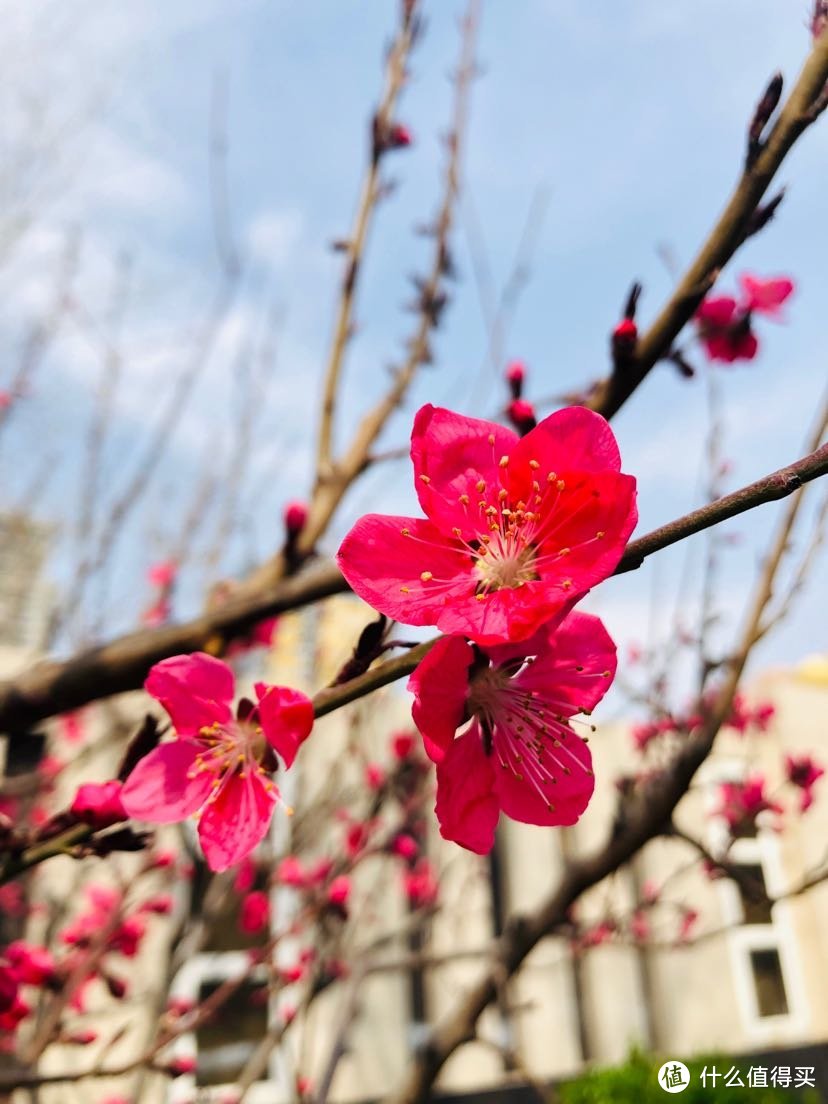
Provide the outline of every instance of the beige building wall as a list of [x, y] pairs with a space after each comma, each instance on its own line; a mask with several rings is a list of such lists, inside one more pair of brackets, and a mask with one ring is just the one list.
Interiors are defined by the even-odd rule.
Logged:
[[[587, 1061], [603, 1064], [623, 1059], [632, 1044], [654, 1047], [673, 1057], [709, 1050], [738, 1050], [828, 1040], [828, 954], [819, 933], [828, 927], [828, 887], [776, 905], [768, 931], [742, 926], [738, 893], [730, 882], [707, 880], [687, 843], [661, 839], [649, 845], [634, 865], [589, 894], [577, 909], [580, 922], [601, 919], [609, 906], [618, 915], [630, 914], [645, 880], [664, 887], [664, 897], [695, 907], [702, 915], [691, 946], [675, 946], [676, 921], [665, 923], [653, 912], [654, 944], [642, 947], [619, 940], [573, 957], [568, 939], [561, 935], [544, 939], [480, 1025], [480, 1040], [456, 1053], [438, 1083], [445, 1090], [472, 1091], [521, 1080], [521, 1068], [542, 1080], [574, 1074]], [[401, 936], [384, 948], [389, 968], [371, 975], [356, 998], [348, 980], [316, 1000], [301, 1033], [291, 1031], [269, 1065], [267, 1081], [249, 1101], [288, 1101], [295, 1062], [318, 1083], [324, 1072], [331, 1045], [347, 1021], [346, 1050], [335, 1076], [331, 1099], [346, 1104], [382, 1095], [400, 1081], [409, 1051], [423, 1039], [424, 1027], [412, 1013], [410, 973], [403, 963], [407, 948]], [[714, 851], [722, 840], [711, 812], [717, 781], [759, 768], [777, 784], [785, 751], [818, 751], [824, 743], [828, 680], [819, 664], [762, 675], [746, 691], [750, 701], [773, 700], [778, 712], [769, 732], [747, 740], [724, 731], [708, 765], [677, 813], [677, 823]], [[488, 861], [441, 841], [433, 827], [433, 858], [442, 875], [441, 908], [430, 927], [424, 983], [426, 1020], [438, 1021], [480, 975], [497, 921]], [[630, 770], [635, 760], [628, 725], [607, 725], [591, 738], [597, 777], [596, 796], [579, 825], [566, 833], [505, 822], [499, 836], [501, 912], [533, 909], [556, 883], [564, 853], [580, 854], [602, 844], [614, 816], [616, 775]], [[297, 814], [293, 821], [276, 812], [273, 840], [276, 853], [290, 853], [306, 811], [332, 781], [340, 783], [351, 770], [355, 787], [361, 784], [361, 768], [349, 750], [357, 743], [366, 757], [386, 760], [389, 732], [410, 725], [410, 698], [397, 686], [319, 721], [293, 772], [278, 779]], [[374, 615], [355, 599], [341, 597], [307, 613], [283, 618], [276, 649], [264, 670], [244, 662], [244, 676], [316, 689], [330, 679], [347, 657], [359, 631]], [[804, 818], [788, 817], [782, 836], [765, 826], [750, 846], [760, 858], [770, 894], [788, 893], [823, 859], [828, 830], [828, 794], [818, 790], [815, 805]], [[144, 1035], [157, 1019], [171, 925], [158, 920], [142, 956], [131, 965], [135, 995], [119, 1009], [101, 999], [108, 1025], [122, 1017], [130, 1030], [109, 1058], [134, 1053], [134, 1037]], [[405, 931], [406, 907], [396, 868], [379, 861], [360, 868], [355, 899], [366, 901], [353, 935], [359, 948], [389, 931]], [[749, 962], [750, 948], [769, 944], [779, 949], [789, 1010], [785, 1016], [759, 1017]], [[61, 794], [70, 794], [77, 780], [112, 776], [112, 744], [103, 739], [94, 764], [86, 757], [60, 780]], [[152, 1077], [142, 1085], [140, 1104], [193, 1099], [195, 1080], [185, 1076], [170, 1084]], [[57, 859], [49, 865], [48, 892], [58, 898], [80, 893], [78, 865]], [[95, 1048], [52, 1049], [43, 1071], [87, 1065]], [[215, 959], [185, 964], [176, 992], [204, 970], [219, 967]], [[274, 889], [275, 923], [283, 923], [291, 907], [290, 894]], [[116, 704], [119, 714], [140, 715], [147, 700], [136, 694]], [[107, 1085], [75, 1088], [77, 1104], [99, 1101]], [[112, 729], [111, 706], [94, 711], [102, 733]], [[43, 1104], [63, 1104], [61, 1089], [42, 1093]], [[194, 1039], [183, 1038], [174, 1053], [194, 1055]], [[297, 950], [288, 941], [278, 951], [286, 963]], [[133, 858], [117, 863], [128, 880]], [[516, 1054], [518, 1068], [508, 1069], [508, 1052]], [[96, 879], [104, 867], [88, 867]]]

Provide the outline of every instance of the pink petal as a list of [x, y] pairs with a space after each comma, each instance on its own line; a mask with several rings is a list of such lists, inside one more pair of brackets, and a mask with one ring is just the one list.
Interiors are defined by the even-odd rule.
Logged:
[[702, 324], [717, 328], [724, 328], [730, 324], [736, 309], [736, 300], [729, 296], [718, 296], [705, 299], [700, 305], [696, 312], [696, 319]]
[[[378, 515], [366, 515], [357, 522], [343, 541], [337, 556], [338, 565], [352, 589], [372, 607], [408, 625], [435, 625], [437, 617], [449, 601], [473, 593], [475, 585], [470, 556], [442, 534], [431, 522], [413, 518]], [[422, 579], [423, 572], [431, 574], [431, 579]]]
[[196, 735], [201, 729], [217, 722], [222, 725], [232, 718], [231, 704], [234, 694], [234, 678], [232, 670], [223, 662], [204, 653], [194, 653], [169, 658], [155, 665], [151, 670], [145, 683], [145, 688], [149, 694], [162, 704], [170, 716], [177, 733], [182, 736]]
[[[544, 627], [532, 638], [521, 645], [527, 655], [536, 655], [537, 659], [514, 679], [515, 685], [528, 690], [537, 690], [540, 697], [554, 700], [560, 713], [567, 716], [582, 712], [591, 712], [609, 689], [617, 668], [616, 647], [600, 619], [591, 615], [576, 612], [570, 614], [556, 630], [554, 624]], [[492, 649], [492, 659], [499, 663], [498, 649]]]
[[437, 614], [435, 624], [443, 633], [466, 635], [482, 646], [489, 646], [512, 640], [521, 640], [533, 634], [547, 619], [568, 608], [580, 595], [570, 590], [563, 589], [559, 579], [556, 583], [530, 582], [519, 588], [506, 588], [489, 593], [481, 602], [471, 595], [454, 601]]
[[314, 714], [312, 702], [305, 694], [292, 688], [256, 683], [254, 688], [258, 699], [257, 714], [265, 736], [269, 743], [279, 754], [287, 767], [291, 766], [299, 748], [310, 733], [314, 722]]
[[[608, 423], [602, 416], [583, 407], [569, 407], [546, 417], [516, 445], [509, 464], [510, 476], [520, 478], [530, 473], [529, 460], [536, 460], [544, 474], [552, 470], [559, 474], [567, 472], [619, 472], [621, 467], [620, 453], [614, 434]], [[534, 475], [529, 475], [529, 486]], [[522, 487], [519, 497], [524, 496]]]
[[238, 773], [225, 780], [215, 799], [206, 806], [199, 821], [199, 839], [210, 870], [220, 872], [237, 864], [253, 851], [267, 833], [276, 800], [275, 785], [268, 789], [262, 776], [253, 770], [243, 777]]
[[[416, 490], [423, 512], [448, 535], [457, 526], [468, 539], [477, 532], [479, 515], [476, 504], [484, 493], [475, 488], [482, 479], [494, 503], [500, 484], [499, 460], [513, 450], [519, 439], [515, 433], [495, 423], [462, 416], [446, 409], [433, 407], [429, 404], [420, 409], [415, 418], [411, 441], [411, 455], [414, 468]], [[470, 503], [465, 507], [460, 501], [460, 495], [469, 495]]]
[[622, 556], [628, 540], [637, 523], [636, 482], [632, 476], [607, 472], [572, 477], [564, 475], [565, 489], [560, 495], [556, 511], [561, 520], [542, 535], [542, 559], [538, 568], [542, 581], [552, 583], [569, 580], [573, 591], [582, 594], [612, 574]]
[[[570, 748], [573, 754], [565, 760], [571, 772], [568, 776], [556, 770], [557, 782], [549, 786], [548, 797], [542, 795], [525, 779], [519, 780], [510, 770], [498, 769], [495, 773], [495, 789], [503, 813], [511, 818], [520, 822], [538, 825], [554, 826], [574, 824], [586, 808], [594, 789], [594, 777], [591, 772], [591, 756], [588, 748], [574, 732], [561, 738], [564, 748]], [[558, 749], [555, 755], [562, 756], [563, 749]]]
[[207, 771], [197, 773], [191, 778], [187, 776], [195, 769], [196, 756], [204, 749], [197, 743], [186, 740], [178, 740], [159, 746], [138, 762], [121, 789], [121, 801], [126, 812], [132, 817], [157, 823], [171, 823], [183, 820], [195, 813], [205, 802], [210, 792], [213, 775]]
[[426, 753], [434, 762], [440, 762], [454, 741], [456, 731], [464, 724], [469, 668], [475, 655], [472, 648], [461, 636], [447, 636], [438, 640], [410, 676], [407, 687], [416, 697], [411, 711], [413, 719], [422, 736]]
[[780, 314], [779, 308], [792, 293], [794, 289], [794, 282], [786, 277], [776, 277], [764, 279], [747, 274], [743, 274], [738, 278], [746, 300], [744, 309], [762, 313], [774, 318]]
[[491, 757], [485, 754], [479, 727], [475, 724], [471, 729], [453, 742], [442, 761], [437, 766], [437, 794], [435, 810], [443, 837], [479, 854], [486, 854], [493, 848], [495, 831], [499, 816], [499, 803], [494, 794], [496, 772]]

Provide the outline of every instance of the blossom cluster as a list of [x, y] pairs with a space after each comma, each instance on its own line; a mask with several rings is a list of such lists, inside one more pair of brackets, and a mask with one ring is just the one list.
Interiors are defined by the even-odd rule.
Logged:
[[[480, 854], [491, 850], [499, 814], [536, 825], [574, 824], [586, 807], [595, 784], [587, 741], [573, 728], [572, 717], [590, 713], [608, 689], [616, 669], [615, 646], [598, 618], [572, 610], [590, 589], [614, 572], [637, 520], [634, 478], [622, 473], [617, 443], [605, 419], [583, 408], [567, 408], [544, 419], [521, 436], [503, 426], [427, 405], [415, 417], [411, 445], [416, 490], [424, 518], [371, 514], [358, 521], [341, 545], [337, 562], [354, 591], [382, 614], [413, 626], [433, 625], [444, 632], [408, 681], [414, 696], [413, 716], [437, 772], [436, 812], [442, 835]], [[523, 382], [523, 372], [512, 365], [508, 381], [515, 399]]]
[[696, 322], [700, 340], [709, 360], [727, 363], [754, 359], [759, 349], [759, 343], [752, 325], [754, 316], [759, 314], [776, 321], [782, 319], [781, 307], [794, 290], [794, 283], [787, 277], [774, 277], [765, 279], [749, 274], [744, 274], [739, 277], [740, 291], [738, 298], [728, 295], [708, 296], [696, 311]]

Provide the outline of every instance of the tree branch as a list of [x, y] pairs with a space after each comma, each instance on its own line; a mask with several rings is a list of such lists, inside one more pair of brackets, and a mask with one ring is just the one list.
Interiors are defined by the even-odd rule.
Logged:
[[[322, 564], [304, 574], [266, 586], [256, 593], [238, 598], [188, 623], [138, 631], [67, 660], [42, 662], [20, 677], [0, 684], [0, 731], [21, 730], [43, 719], [114, 694], [139, 688], [152, 665], [169, 656], [201, 650], [220, 654], [226, 643], [266, 617], [296, 609], [349, 589], [335, 564]], [[764, 503], [784, 498], [806, 483], [828, 472], [828, 443], [802, 459], [716, 501], [706, 505], [630, 543], [614, 574], [619, 574], [638, 568], [648, 556], [685, 538]], [[316, 699], [320, 716], [410, 673], [425, 653], [423, 646], [373, 668], [364, 675], [341, 686], [320, 691]]]
[[746, 166], [730, 199], [711, 232], [660, 313], [640, 339], [634, 357], [599, 383], [586, 402], [587, 406], [610, 419], [633, 393], [657, 362], [668, 354], [674, 341], [715, 282], [720, 271], [747, 237], [751, 220], [779, 167], [795, 142], [815, 119], [814, 104], [828, 81], [828, 28], [815, 42], [795, 84], [768, 137], [750, 166]]

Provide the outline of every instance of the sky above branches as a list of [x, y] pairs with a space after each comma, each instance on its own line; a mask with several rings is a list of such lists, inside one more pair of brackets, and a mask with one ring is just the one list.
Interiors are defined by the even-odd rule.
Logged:
[[[147, 597], [143, 571], [177, 544], [204, 470], [232, 471], [241, 375], [247, 363], [274, 348], [239, 488], [238, 535], [216, 550], [223, 508], [220, 494], [204, 512], [178, 614], [195, 611], [204, 585], [221, 573], [240, 574], [278, 542], [280, 505], [309, 491], [316, 395], [330, 334], [341, 263], [329, 243], [347, 232], [366, 155], [368, 121], [380, 87], [382, 57], [396, 14], [396, 0], [371, 3], [189, 0], [2, 1], [11, 61], [0, 93], [3, 203], [0, 215], [0, 323], [8, 356], [0, 386], [6, 386], [28, 334], [53, 302], [70, 241], [78, 252], [68, 312], [0, 442], [5, 508], [31, 501], [34, 513], [61, 525], [52, 571], [61, 586], [71, 578], [88, 435], [112, 342], [123, 355], [101, 470], [108, 501], [115, 499], [141, 461], [152, 426], [188, 363], [224, 280], [215, 240], [210, 165], [211, 115], [218, 101], [224, 117], [227, 230], [242, 263], [242, 277], [225, 302], [218, 334], [141, 505], [126, 523], [104, 585], [93, 592], [110, 607], [106, 634], [131, 627]], [[489, 354], [487, 299], [501, 295], [534, 204], [527, 277], [502, 342], [501, 357], [525, 360], [533, 399], [578, 389], [608, 370], [608, 336], [634, 278], [644, 283], [639, 321], [652, 318], [723, 204], [741, 166], [748, 118], [770, 75], [779, 68], [791, 84], [808, 49], [807, 5], [765, 0], [585, 4], [576, 0], [489, 1], [484, 8], [456, 250], [459, 279], [429, 367], [383, 438], [388, 448], [406, 443], [413, 411], [425, 400], [495, 417], [505, 398]], [[823, 206], [828, 126], [808, 133], [782, 167], [787, 194], [776, 222], [744, 249], [720, 280], [727, 290], [741, 271], [792, 275], [798, 284], [784, 325], [761, 325], [762, 352], [753, 364], [718, 370], [727, 491], [796, 458], [825, 383]], [[386, 158], [396, 186], [372, 228], [340, 411], [339, 441], [372, 395], [378, 394], [410, 328], [411, 275], [427, 265], [429, 241], [413, 231], [437, 209], [461, 3], [425, 0], [427, 27], [398, 116], [414, 133], [414, 147]], [[700, 504], [708, 415], [704, 372], [688, 383], [660, 365], [614, 422], [626, 468], [640, 478], [641, 533]], [[706, 538], [655, 558], [634, 576], [607, 582], [588, 602], [620, 641], [669, 638], [678, 620], [691, 624]], [[719, 601], [724, 626], [734, 623], [777, 508], [771, 506], [726, 527], [733, 540], [721, 553]], [[828, 602], [825, 564], [815, 569], [807, 598], [755, 658], [760, 666], [793, 661], [826, 645], [812, 612]], [[372, 472], [338, 515], [329, 546], [364, 509], [411, 510], [414, 498], [406, 462]], [[119, 316], [117, 287], [127, 266], [127, 289]], [[703, 369], [701, 351], [688, 341], [687, 358]]]

